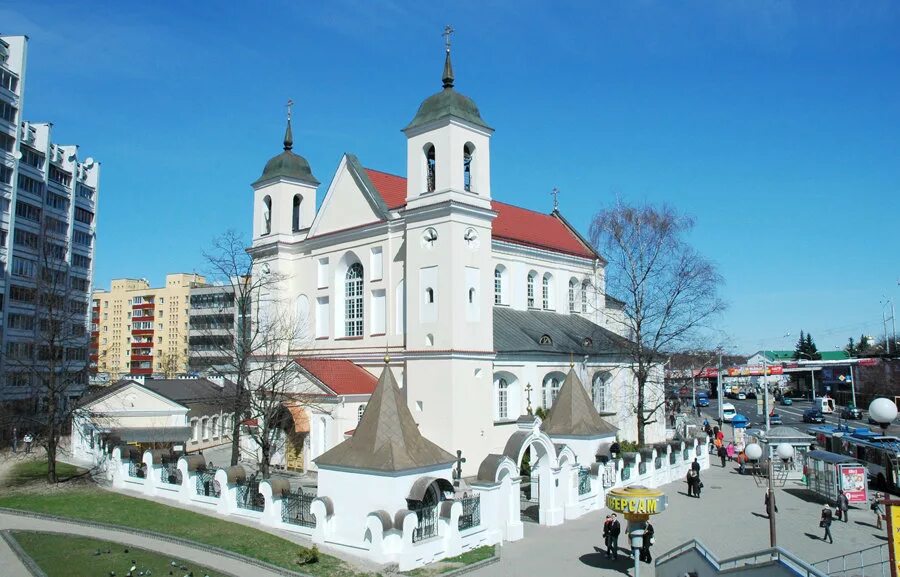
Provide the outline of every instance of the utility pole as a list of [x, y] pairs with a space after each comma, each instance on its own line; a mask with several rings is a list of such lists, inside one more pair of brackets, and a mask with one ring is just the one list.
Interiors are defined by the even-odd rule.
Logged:
[[722, 379], [722, 355], [721, 352], [718, 356], [717, 375], [717, 397], [718, 419], [722, 425], [724, 421], [722, 395], [723, 380]]
[[[765, 428], [766, 432], [768, 433], [770, 429], [769, 400], [769, 391], [767, 375], [768, 364], [764, 350], [763, 359], [763, 376], [764, 398]], [[771, 464], [771, 457], [770, 462]]]
[[768, 478], [769, 504], [767, 512], [769, 518], [770, 540], [770, 547], [774, 548], [777, 546], [775, 512], [775, 499], [773, 483], [773, 471], [774, 473], [773, 460], [774, 454], [771, 453], [771, 447], [769, 450], [770, 453], [768, 457]]
[[855, 376], [853, 368], [854, 366], [852, 362], [849, 366], [850, 372], [851, 389], [852, 403], [856, 407], [855, 380]]

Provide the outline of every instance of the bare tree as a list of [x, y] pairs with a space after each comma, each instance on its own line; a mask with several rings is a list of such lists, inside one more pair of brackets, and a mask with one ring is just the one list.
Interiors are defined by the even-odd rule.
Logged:
[[24, 387], [28, 392], [27, 400], [19, 405], [20, 435], [30, 431], [36, 443], [46, 448], [47, 480], [51, 484], [59, 481], [56, 470], [56, 461], [61, 439], [68, 432], [78, 396], [84, 391], [88, 374], [87, 351], [89, 336], [87, 329], [87, 317], [89, 309], [86, 278], [72, 273], [73, 267], [67, 260], [69, 250], [66, 242], [58, 238], [54, 229], [48, 226], [49, 216], [45, 216], [43, 235], [34, 237], [33, 247], [38, 254], [37, 260], [20, 270], [33, 276], [33, 283], [23, 284], [15, 289], [21, 301], [33, 303], [35, 308], [28, 327], [32, 332], [31, 339], [16, 344], [9, 350], [5, 376], [8, 382]]
[[282, 300], [288, 276], [272, 270], [249, 251], [243, 237], [233, 230], [215, 239], [211, 248], [203, 254], [211, 271], [207, 277], [224, 286], [233, 297], [234, 322], [204, 325], [198, 320], [201, 336], [192, 346], [201, 344], [213, 357], [216, 363], [205, 370], [234, 380], [236, 388], [226, 410], [233, 415], [231, 464], [236, 465], [240, 457], [241, 423], [246, 420], [256, 421], [256, 426], [246, 428], [262, 453], [259, 464], [262, 474], [268, 475], [271, 459], [279, 447], [279, 432], [283, 425], [285, 402], [292, 397], [292, 402], [306, 404], [311, 398], [294, 394], [291, 388], [298, 380], [291, 354], [307, 342], [306, 314]]
[[653, 392], [661, 390], [663, 381], [662, 365], [667, 351], [687, 349], [709, 324], [726, 306], [717, 293], [722, 280], [714, 266], [685, 241], [685, 237], [693, 226], [693, 220], [667, 206], [657, 207], [646, 205], [631, 206], [620, 202], [594, 215], [590, 230], [591, 241], [608, 260], [606, 292], [624, 301], [623, 314], [610, 316], [611, 321], [622, 325], [623, 332], [630, 336], [627, 352], [636, 383], [636, 393], [633, 406], [637, 419], [637, 435], [639, 444], [644, 444], [646, 426], [663, 417], [664, 396]]
[[166, 379], [171, 379], [175, 378], [181, 373], [184, 366], [184, 355], [177, 351], [173, 350], [174, 351], [164, 352], [160, 354], [160, 370]]

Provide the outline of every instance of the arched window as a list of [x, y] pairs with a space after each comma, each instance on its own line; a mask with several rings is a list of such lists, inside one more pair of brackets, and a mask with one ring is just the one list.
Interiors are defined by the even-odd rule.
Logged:
[[292, 230], [295, 232], [300, 230], [301, 226], [301, 208], [302, 198], [299, 194], [293, 196], [292, 219]]
[[211, 420], [211, 434], [214, 438], [219, 436], [218, 416], [214, 416]]
[[476, 294], [475, 288], [469, 288], [468, 293], [468, 301], [471, 305], [475, 303], [475, 292]]
[[608, 386], [611, 379], [611, 373], [607, 371], [602, 371], [595, 373], [592, 383], [592, 395], [595, 408], [599, 412], [607, 412], [607, 406]]
[[425, 148], [426, 162], [426, 177], [427, 183], [426, 188], [426, 192], [434, 192], [436, 185], [436, 166], [435, 149], [433, 145], [429, 144]]
[[364, 272], [361, 263], [355, 263], [348, 268], [345, 281], [345, 336], [354, 337], [363, 335], [363, 315], [364, 311], [363, 286]]
[[209, 439], [209, 422], [207, 418], [203, 418], [201, 422], [201, 432], [203, 441]]
[[498, 420], [505, 420], [509, 418], [509, 384], [507, 380], [501, 377], [497, 382], [497, 412]]
[[265, 196], [263, 200], [264, 207], [263, 208], [263, 234], [269, 234], [271, 231], [272, 203], [270, 196]]
[[469, 192], [473, 190], [472, 181], [471, 169], [472, 157], [474, 150], [474, 145], [467, 143], [464, 147], [463, 162], [464, 189]]
[[190, 422], [191, 430], [191, 439], [195, 442], [199, 440], [199, 435], [198, 420], [194, 419]]
[[569, 312], [571, 313], [576, 312], [576, 294], [577, 282], [575, 279], [571, 279], [569, 285], [568, 299], [569, 305]]
[[358, 406], [358, 422], [360, 422], [362, 418], [366, 408], [365, 404]]
[[581, 291], [581, 312], [586, 313], [588, 312], [587, 308], [588, 304], [588, 297], [589, 281], [585, 280], [582, 284]]
[[535, 286], [534, 288], [536, 273], [534, 272], [529, 272], [527, 279], [527, 304], [528, 308], [534, 308], [535, 302], [535, 298], [534, 294], [535, 290]]
[[543, 407], [548, 410], [552, 407], [559, 393], [564, 378], [558, 374], [553, 374], [546, 377], [543, 384]]
[[502, 304], [503, 281], [502, 276], [502, 272], [498, 266], [495, 270], [494, 281], [495, 296], [494, 299], [495, 304]]
[[429, 287], [425, 289], [426, 297], [426, 303], [430, 304], [434, 303], [434, 289]]
[[542, 283], [542, 308], [546, 310], [551, 308], [552, 298], [551, 284], [552, 280], [552, 275], [547, 273], [543, 276]]

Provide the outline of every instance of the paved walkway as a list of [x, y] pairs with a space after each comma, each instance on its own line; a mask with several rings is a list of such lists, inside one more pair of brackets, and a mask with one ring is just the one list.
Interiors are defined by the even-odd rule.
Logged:
[[[700, 540], [720, 559], [769, 547], [769, 525], [764, 513], [764, 492], [751, 476], [739, 476], [731, 463], [724, 469], [716, 465], [701, 475], [705, 486], [700, 499], [687, 497], [685, 483], [672, 483], [661, 488], [669, 497], [668, 510], [654, 518], [656, 543], [652, 550], [654, 557], [694, 538]], [[621, 554], [617, 563], [607, 560], [599, 548], [602, 544], [602, 521], [609, 511], [603, 510], [556, 527], [547, 527], [526, 523], [524, 540], [504, 544], [501, 562], [473, 573], [477, 577], [509, 577], [537, 575], [564, 575], [568, 577], [633, 574], [633, 562]], [[776, 491], [778, 531], [778, 544], [811, 563], [886, 542], [886, 530], [876, 531], [873, 515], [868, 509], [850, 509], [850, 523], [835, 522], [831, 529], [836, 543], [832, 545], [819, 540], [823, 530], [817, 527], [822, 504], [812, 501], [801, 485], [790, 482]], [[641, 569], [641, 576], [654, 575], [653, 568], [645, 563]], [[625, 522], [619, 546], [626, 547]]]
[[[90, 537], [145, 549], [201, 565], [227, 575], [263, 577], [283, 577], [281, 573], [273, 571], [217, 553], [148, 536], [94, 527], [87, 528], [83, 525], [62, 521], [48, 520], [0, 513], [0, 529], [27, 530], [80, 535], [89, 534]], [[4, 543], [0, 542], [9, 554], [15, 556]], [[4, 562], [4, 554], [0, 551], [0, 563]], [[21, 574], [30, 577], [30, 573], [26, 572]], [[7, 566], [3, 564], [5, 576]]]
[[3, 573], [4, 577], [32, 577], [32, 573], [28, 570], [15, 553], [5, 539], [0, 539], [0, 565], [3, 569]]

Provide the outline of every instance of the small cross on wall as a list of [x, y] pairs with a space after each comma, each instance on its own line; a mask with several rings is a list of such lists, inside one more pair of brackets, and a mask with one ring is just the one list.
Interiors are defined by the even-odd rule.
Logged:
[[461, 449], [456, 451], [457, 456], [456, 463], [456, 467], [453, 472], [453, 476], [454, 480], [458, 482], [462, 477], [462, 464], [466, 463], [466, 458], [462, 457], [462, 453]]

